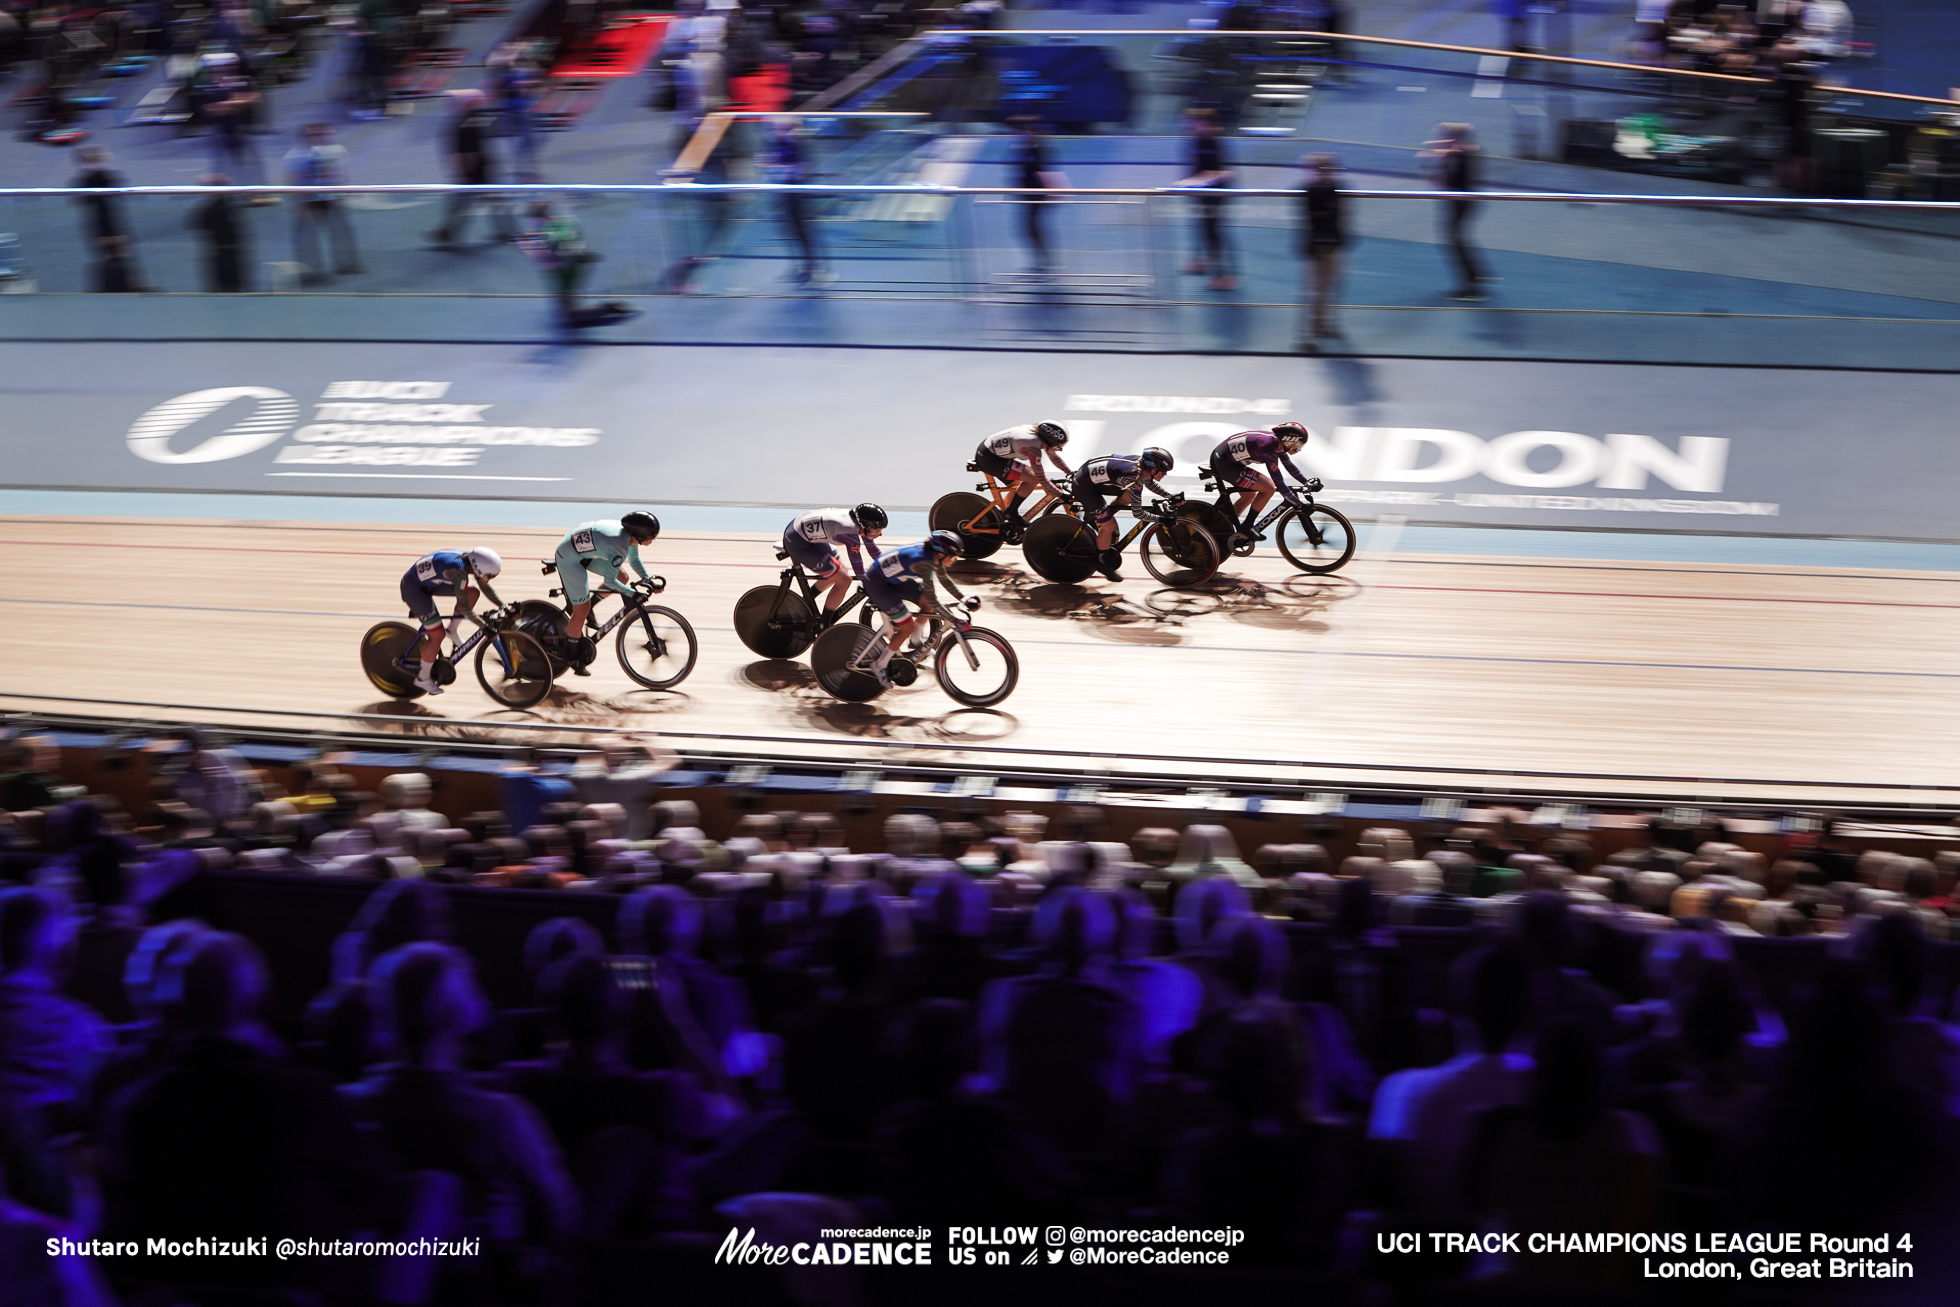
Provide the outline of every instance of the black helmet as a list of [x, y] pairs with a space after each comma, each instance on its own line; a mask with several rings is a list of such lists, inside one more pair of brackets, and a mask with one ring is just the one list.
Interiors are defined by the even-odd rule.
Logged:
[[1139, 457], [1139, 464], [1144, 468], [1161, 474], [1170, 471], [1174, 465], [1174, 458], [1167, 449], [1153, 446], [1145, 449]]
[[640, 544], [649, 544], [658, 537], [661, 529], [658, 519], [651, 513], [641, 510], [637, 510], [626, 514], [620, 519], [622, 528]]
[[927, 549], [939, 554], [957, 557], [964, 553], [965, 547], [963, 539], [958, 532], [943, 528], [932, 531], [923, 543]]
[[1046, 448], [1059, 448], [1066, 445], [1069, 438], [1067, 432], [1058, 424], [1051, 422], [1035, 423], [1034, 433]]
[[862, 503], [850, 510], [849, 516], [853, 524], [861, 531], [883, 531], [888, 525], [889, 521], [888, 514], [879, 505], [871, 503]]
[[1298, 452], [1309, 440], [1309, 430], [1301, 423], [1289, 421], [1277, 424], [1272, 429], [1272, 434], [1279, 439], [1288, 453]]

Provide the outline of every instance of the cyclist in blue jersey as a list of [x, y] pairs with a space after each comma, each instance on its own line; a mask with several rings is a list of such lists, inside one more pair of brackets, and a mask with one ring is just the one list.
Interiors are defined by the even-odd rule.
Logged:
[[[617, 520], [590, 521], [568, 531], [558, 544], [554, 559], [565, 597], [571, 604], [565, 635], [575, 641], [583, 634], [593, 601], [588, 584], [587, 570], [597, 574], [605, 587], [625, 596], [632, 595], [624, 570], [629, 564], [642, 580], [650, 576], [639, 555], [639, 547], [653, 543], [660, 531], [659, 521], [650, 512], [634, 511]], [[590, 676], [589, 667], [575, 663], [572, 670], [579, 676]]]
[[981, 441], [973, 461], [978, 469], [1007, 484], [1015, 492], [1005, 515], [1011, 525], [1023, 525], [1019, 506], [1039, 487], [1060, 498], [1062, 494], [1047, 477], [1042, 466], [1045, 455], [1065, 476], [1073, 474], [1058, 452], [1069, 442], [1067, 432], [1055, 422], [1041, 422], [1007, 428]]
[[[878, 505], [864, 502], [851, 509], [830, 508], [808, 511], [793, 519], [783, 533], [783, 548], [793, 560], [811, 572], [824, 590], [824, 627], [834, 620], [852, 579], [864, 580], [865, 570], [861, 548], [869, 553], [874, 564], [880, 556], [874, 542], [888, 525], [888, 514]], [[839, 564], [835, 546], [841, 544], [848, 550], [851, 565], [848, 574]]]
[[[1311, 494], [1323, 488], [1320, 479], [1307, 477], [1292, 462], [1288, 455], [1299, 452], [1310, 438], [1307, 428], [1298, 422], [1277, 423], [1272, 429], [1241, 432], [1227, 438], [1213, 450], [1208, 465], [1222, 488], [1240, 491], [1234, 505], [1242, 526], [1238, 536], [1242, 540], [1276, 491], [1293, 504], [1299, 504], [1295, 490], [1288, 485], [1281, 471], [1289, 474]], [[1263, 533], [1251, 532], [1251, 538], [1263, 538]], [[1254, 465], [1263, 465], [1267, 472], [1261, 473]]]
[[[959, 557], [965, 545], [956, 531], [934, 530], [926, 540], [882, 554], [864, 576], [867, 601], [891, 620], [892, 631], [871, 669], [883, 684], [889, 685], [885, 670], [896, 650], [902, 649], [918, 630], [935, 602], [932, 585], [935, 574], [969, 612], [980, 608], [978, 596], [963, 596], [945, 570], [947, 563]], [[919, 613], [910, 613], [905, 606], [908, 600], [919, 606]]]
[[1168, 498], [1170, 493], [1161, 488], [1161, 478], [1175, 465], [1171, 453], [1160, 447], [1149, 447], [1136, 456], [1109, 455], [1091, 459], [1073, 474], [1070, 485], [1087, 518], [1097, 525], [1098, 569], [1110, 582], [1123, 580], [1118, 570], [1121, 554], [1113, 548], [1116, 510], [1134, 504], [1139, 487], [1146, 488], [1159, 497]]
[[423, 632], [420, 644], [421, 667], [414, 684], [428, 695], [438, 695], [444, 692], [433, 676], [434, 665], [440, 655], [445, 629], [434, 598], [456, 596], [457, 603], [447, 634], [452, 644], [460, 643], [460, 621], [470, 612], [480, 590], [494, 606], [502, 603], [488, 582], [500, 574], [502, 563], [498, 552], [482, 546], [466, 550], [438, 550], [420, 558], [403, 574], [399, 590], [411, 616], [418, 618]]

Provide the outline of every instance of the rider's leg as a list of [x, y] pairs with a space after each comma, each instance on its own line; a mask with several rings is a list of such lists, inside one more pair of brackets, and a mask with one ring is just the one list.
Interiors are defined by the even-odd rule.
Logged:
[[421, 666], [416, 678], [416, 686], [426, 694], [437, 695], [443, 693], [443, 688], [434, 678], [434, 666], [441, 653], [441, 645], [444, 631], [440, 618], [436, 617], [433, 625], [423, 623], [420, 645]]
[[1243, 531], [1250, 531], [1275, 493], [1274, 485], [1264, 474], [1249, 470], [1246, 475], [1251, 484], [1240, 495], [1236, 503]]
[[1024, 475], [1022, 467], [1017, 462], [1003, 477], [1011, 496], [1006, 515], [1010, 521], [1017, 522], [1021, 521], [1021, 506], [1037, 487], [1033, 477]]
[[[559, 575], [564, 584], [564, 597], [572, 603], [567, 617], [566, 635], [567, 641], [575, 641], [582, 637], [594, 600], [589, 588], [589, 579], [585, 567], [580, 563], [568, 569], [561, 565]], [[572, 670], [578, 676], [590, 676], [589, 667], [575, 663]]]
[[823, 607], [826, 614], [835, 613], [844, 601], [853, 575], [837, 563], [834, 557], [829, 562], [828, 570], [819, 574], [820, 586], [823, 592]]

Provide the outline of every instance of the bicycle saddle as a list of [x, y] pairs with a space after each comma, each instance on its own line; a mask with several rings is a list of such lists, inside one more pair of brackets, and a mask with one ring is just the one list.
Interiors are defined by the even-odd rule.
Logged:
[[977, 472], [981, 470], [977, 464], [978, 463], [970, 462], [966, 465], [966, 470], [970, 472]]
[[775, 554], [776, 559], [780, 561], [788, 559], [790, 555], [787, 550], [778, 550]]
[[555, 560], [539, 560], [541, 568], [542, 575], [551, 575], [555, 573], [557, 569], [557, 565]]

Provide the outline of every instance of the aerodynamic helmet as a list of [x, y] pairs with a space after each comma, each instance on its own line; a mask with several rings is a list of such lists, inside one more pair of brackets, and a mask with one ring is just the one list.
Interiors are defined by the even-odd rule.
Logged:
[[1174, 466], [1174, 459], [1169, 451], [1161, 447], [1152, 446], [1145, 449], [1139, 456], [1139, 463], [1143, 468], [1161, 475], [1171, 470]]
[[1069, 438], [1067, 432], [1058, 424], [1051, 422], [1041, 422], [1034, 425], [1034, 433], [1044, 446], [1051, 449], [1066, 446]]
[[869, 502], [859, 504], [850, 510], [849, 516], [853, 524], [861, 531], [883, 531], [889, 524], [888, 514], [881, 506]]
[[466, 560], [475, 574], [485, 579], [492, 579], [498, 576], [502, 569], [502, 561], [500, 556], [495, 550], [478, 545], [465, 553]]
[[1296, 453], [1309, 441], [1309, 432], [1303, 424], [1296, 422], [1283, 422], [1272, 427], [1272, 434], [1278, 438], [1287, 453]]
[[962, 538], [958, 532], [948, 529], [933, 530], [923, 543], [927, 549], [937, 554], [957, 557], [964, 552], [965, 546]]
[[638, 544], [649, 544], [658, 537], [661, 529], [658, 519], [652, 514], [643, 510], [638, 510], [625, 514], [620, 520], [623, 528]]

